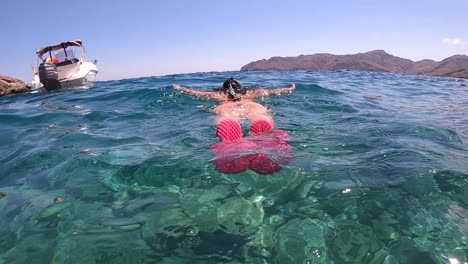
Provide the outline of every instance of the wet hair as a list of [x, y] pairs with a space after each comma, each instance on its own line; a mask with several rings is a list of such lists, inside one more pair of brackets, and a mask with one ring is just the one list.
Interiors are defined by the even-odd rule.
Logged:
[[246, 94], [247, 90], [247, 89], [241, 86], [240, 82], [233, 78], [228, 78], [230, 79], [225, 80], [222, 88], [223, 92], [227, 95], [230, 100], [237, 101], [241, 99], [241, 95]]

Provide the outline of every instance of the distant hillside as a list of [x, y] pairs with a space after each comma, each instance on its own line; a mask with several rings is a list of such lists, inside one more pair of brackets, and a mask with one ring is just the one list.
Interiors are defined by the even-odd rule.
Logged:
[[336, 55], [325, 53], [310, 55], [302, 55], [295, 57], [273, 57], [268, 60], [264, 59], [250, 63], [242, 67], [240, 71], [267, 70], [286, 70], [293, 69], [316, 70], [354, 70], [384, 72], [391, 72], [411, 74], [417, 74], [454, 77], [463, 78], [468, 78], [468, 56], [464, 55], [455, 55], [438, 62], [428, 59], [415, 62], [411, 60], [397, 57], [389, 54], [382, 50], [375, 50], [364, 53], [360, 53], [352, 55]]

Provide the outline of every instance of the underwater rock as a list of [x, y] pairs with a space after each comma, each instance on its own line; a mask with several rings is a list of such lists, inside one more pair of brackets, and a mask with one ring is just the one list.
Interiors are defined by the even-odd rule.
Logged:
[[396, 239], [401, 236], [400, 235], [397, 231], [399, 227], [400, 222], [397, 215], [393, 214], [392, 213], [388, 211], [383, 211], [376, 219], [372, 219], [371, 222], [374, 232], [379, 239], [384, 240], [392, 240]]
[[[7, 251], [0, 251], [0, 263], [50, 263], [50, 255], [51, 251], [55, 246], [55, 240], [49, 238], [55, 235], [55, 232], [49, 231], [50, 232], [30, 233], [22, 237], [16, 242], [14, 247]], [[2, 240], [4, 239], [2, 236]]]
[[202, 232], [196, 237], [185, 237], [177, 244], [179, 249], [174, 251], [176, 254], [185, 255], [189, 261], [188, 263], [244, 263], [241, 252], [242, 248], [246, 243], [247, 241], [244, 237], [225, 233], [221, 231], [217, 231], [213, 233], [206, 233]]
[[[15, 188], [8, 191], [8, 196], [0, 202], [0, 209], [2, 213], [0, 217], [0, 252], [6, 252], [5, 256], [0, 253], [0, 262], [5, 259], [5, 263], [29, 263], [25, 259], [39, 263], [50, 262], [51, 249], [55, 248], [56, 238], [59, 232], [63, 231], [70, 222], [65, 220], [72, 210], [63, 211], [71, 204], [66, 205], [67, 202], [56, 204], [52, 201], [57, 194], [38, 194], [42, 192], [34, 189], [22, 188]], [[6, 202], [6, 206], [2, 207], [2, 202]], [[56, 205], [65, 206], [60, 208], [55, 207]], [[60, 217], [56, 217], [59, 212], [61, 212]], [[11, 262], [6, 260], [11, 258]]]
[[[0, 238], [0, 252], [9, 252], [4, 256], [0, 253], [0, 263], [5, 258], [21, 259], [25, 256], [25, 252], [29, 252], [29, 249], [41, 251], [43, 243], [37, 241], [53, 241], [57, 233], [57, 225], [61, 223], [62, 215], [60, 219], [54, 216], [61, 211], [66, 208], [56, 208], [53, 200], [56, 194], [43, 194], [43, 191], [21, 187], [19, 188], [10, 188], [6, 189], [8, 196], [0, 200]], [[41, 237], [41, 239], [34, 242], [40, 244], [33, 247], [28, 243], [32, 243], [33, 237]], [[46, 255], [50, 252], [50, 248], [41, 252]], [[7, 261], [5, 263], [21, 263], [22, 261]], [[26, 255], [33, 256], [34, 252]], [[25, 237], [31, 237], [31, 240]], [[15, 249], [23, 249], [19, 251]], [[45, 219], [50, 216], [50, 219]], [[38, 236], [33, 235], [38, 233]]]
[[298, 219], [293, 219], [278, 229], [276, 238], [274, 263], [326, 263], [330, 263], [328, 256], [324, 235], [326, 226], [325, 224], [317, 220], [306, 219], [302, 220]]
[[400, 237], [390, 248], [390, 253], [396, 258], [399, 263], [421, 263], [434, 264], [438, 263], [432, 258], [430, 251], [425, 251], [420, 248], [408, 237]]
[[[84, 203], [76, 199], [73, 210], [73, 214], [69, 216], [74, 221], [64, 221], [61, 224], [61, 231], [69, 235], [94, 234], [117, 234], [121, 232], [129, 232], [141, 229], [142, 222], [136, 219], [129, 217], [123, 217], [114, 215], [111, 207], [97, 203]], [[60, 217], [63, 217], [62, 213]]]
[[[391, 245], [396, 245], [402, 241], [411, 247], [416, 248], [417, 254], [425, 255], [429, 254], [432, 259], [430, 263], [447, 263], [449, 262], [445, 256], [456, 256], [460, 263], [466, 262], [466, 257], [468, 253], [464, 252], [461, 254], [457, 253], [458, 249], [466, 247], [466, 238], [468, 235], [468, 222], [467, 220], [468, 210], [464, 209], [460, 204], [455, 202], [446, 196], [445, 193], [437, 192], [433, 192], [426, 200], [413, 198], [407, 198], [406, 200], [408, 211], [406, 213], [410, 220], [408, 230], [402, 230], [401, 234], [409, 234], [411, 238], [405, 237], [401, 237], [397, 242], [392, 242]], [[394, 255], [399, 261], [400, 256]], [[401, 227], [405, 227], [404, 223]], [[409, 256], [408, 259], [413, 259]]]
[[1, 200], [0, 205], [2, 210], [2, 214], [7, 218], [0, 217], [0, 220], [14, 219], [14, 221], [10, 221], [7, 225], [11, 225], [12, 230], [14, 230], [32, 219], [36, 219], [41, 213], [54, 209], [48, 209], [54, 206], [53, 198], [56, 196], [52, 194], [42, 194], [38, 191], [33, 189], [28, 189], [14, 188], [8, 191], [8, 196]]
[[390, 255], [388, 256], [386, 256], [384, 260], [383, 264], [399, 264], [399, 263], [394, 256]]
[[[74, 187], [66, 187], [67, 194], [73, 197], [82, 201], [91, 202], [101, 202], [105, 203], [114, 201], [114, 192], [102, 185], [101, 184], [97, 185], [91, 182], [89, 185], [83, 186], [72, 188]], [[67, 184], [73, 184], [68, 182]]]
[[84, 235], [80, 233], [76, 234], [60, 234], [57, 240], [50, 240], [57, 244], [48, 249], [48, 259], [43, 261], [37, 261], [37, 263], [111, 263], [119, 264], [130, 263], [159, 263], [152, 254], [152, 249], [142, 240], [139, 231], [134, 232], [92, 233]]
[[194, 226], [192, 219], [186, 215], [182, 209], [177, 207], [158, 211], [154, 211], [149, 213], [145, 212], [141, 212], [133, 217], [136, 221], [143, 224], [143, 237], [150, 237], [154, 236], [159, 233], [161, 233], [167, 236], [177, 237], [184, 236], [188, 227]]
[[278, 227], [284, 224], [286, 220], [285, 216], [284, 214], [278, 215], [280, 214], [274, 214], [276, 215], [272, 215], [264, 220], [265, 223], [269, 225], [273, 228], [274, 227]]
[[321, 221], [327, 221], [330, 219], [330, 215], [326, 212], [322, 210], [322, 204], [318, 202], [317, 198], [310, 196], [305, 199], [301, 200], [297, 202], [291, 202], [284, 205], [281, 210], [284, 210], [288, 215], [301, 218], [308, 218], [317, 219]]
[[100, 223], [105, 226], [124, 226], [136, 224], [138, 223], [133, 219], [131, 218], [124, 218], [106, 217], [100, 217]]
[[4, 198], [6, 195], [6, 193], [2, 192], [0, 192], [0, 199]]
[[[371, 214], [376, 217], [380, 212], [369, 208], [375, 201], [379, 201], [382, 194], [380, 190], [370, 190], [367, 188], [359, 188], [355, 187], [351, 188], [346, 187], [338, 191], [336, 190], [328, 196], [329, 190], [325, 189], [321, 190], [317, 197], [322, 197], [327, 194], [327, 199], [319, 200], [320, 208], [328, 219], [332, 218], [335, 219], [344, 219], [353, 221], [357, 221], [365, 215]], [[379, 210], [383, 210], [381, 207]]]
[[319, 181], [312, 178], [313, 179], [308, 179], [303, 183], [301, 185], [298, 190], [297, 194], [298, 198], [303, 199], [304, 199], [310, 195], [312, 195], [323, 186], [323, 181]]
[[190, 251], [200, 246], [202, 242], [201, 238], [198, 236], [187, 236], [187, 237], [179, 241], [178, 240], [177, 247], [179, 248], [186, 251]]
[[439, 171], [434, 174], [434, 178], [442, 192], [445, 192], [454, 200], [458, 201], [466, 207], [464, 208], [468, 208], [468, 175], [459, 172], [451, 171]]
[[256, 195], [246, 200], [256, 204], [256, 206], [263, 209], [265, 214], [266, 215], [275, 211], [275, 200], [271, 198], [268, 198], [262, 195]]
[[227, 197], [232, 191], [228, 186], [222, 185], [218, 185], [211, 189], [188, 189], [180, 200], [182, 207], [186, 210], [189, 215], [193, 217], [198, 209], [199, 208], [204, 205], [207, 205], [217, 200], [223, 199]]
[[368, 263], [375, 258], [379, 258], [380, 254], [379, 250], [380, 250], [385, 246], [382, 242], [378, 240], [370, 227], [362, 225], [360, 225], [350, 221], [346, 221], [342, 223], [334, 223], [334, 229], [338, 230], [334, 238], [329, 242], [329, 247], [333, 255], [334, 260], [338, 263], [346, 263], [350, 262], [355, 263]]
[[153, 225], [153, 227], [150, 234], [148, 228], [144, 228], [144, 238], [148, 245], [154, 249], [154, 250], [164, 252], [168, 250], [171, 251], [178, 248], [181, 248], [188, 251], [192, 248], [198, 246], [200, 242], [200, 234], [207, 234], [199, 231], [201, 230], [196, 226], [189, 223], [190, 219], [179, 220], [183, 220], [179, 222], [175, 222], [165, 220], [159, 223], [161, 227], [155, 229]]
[[[468, 235], [468, 210], [450, 200], [445, 203], [449, 204], [446, 212], [440, 215], [437, 209], [432, 210], [432, 215], [427, 216], [427, 218], [432, 220], [431, 222], [439, 221], [439, 225], [430, 232], [425, 233], [418, 237], [412, 238], [412, 242], [419, 248], [419, 251], [430, 252], [432, 257], [436, 260], [437, 263], [457, 263], [455, 262], [464, 263], [468, 261], [468, 252], [466, 249], [466, 239]], [[449, 260], [446, 258], [451, 258], [454, 260]]]
[[179, 202], [178, 195], [173, 193], [165, 192], [146, 192], [148, 193], [143, 193], [133, 199], [127, 198], [130, 199], [122, 204], [118, 203], [114, 205], [115, 214], [124, 216], [133, 215], [143, 211], [149, 212], [154, 211], [158, 211], [163, 210], [167, 208], [179, 206]]
[[[74, 204], [73, 210], [66, 211], [68, 214], [61, 213], [60, 218], [59, 235], [61, 239], [72, 241], [78, 240], [82, 237], [86, 237], [90, 239], [100, 239], [103, 237], [113, 237], [112, 241], [120, 236], [130, 236], [138, 236], [134, 238], [134, 242], [144, 243], [143, 239], [141, 239], [141, 231], [143, 223], [133, 218], [115, 217], [112, 213], [112, 208], [97, 203], [89, 204], [76, 200]], [[88, 247], [87, 252], [92, 252], [93, 250]], [[60, 242], [64, 242], [62, 245], [66, 244], [64, 240]], [[72, 211], [74, 213], [68, 213]]]
[[190, 216], [194, 224], [196, 224], [199, 229], [204, 231], [205, 232], [213, 232], [219, 229], [217, 219], [217, 211], [221, 204], [220, 202], [216, 201], [206, 205], [202, 205], [197, 208], [197, 210], [191, 213]]
[[464, 237], [468, 237], [468, 209], [466, 209], [460, 206], [455, 204], [451, 204], [448, 208], [447, 215], [449, 220], [459, 228], [459, 230], [458, 230]]
[[287, 171], [283, 170], [281, 173], [277, 173], [266, 177], [264, 175], [260, 175], [256, 173], [245, 172], [249, 174], [247, 178], [244, 174], [237, 174], [223, 175], [227, 181], [237, 185], [235, 189], [240, 194], [245, 197], [254, 194], [261, 194], [275, 201], [275, 204], [280, 204], [291, 197], [288, 195], [295, 195], [298, 188], [302, 183], [307, 175], [301, 171]]
[[221, 231], [212, 232], [200, 232], [196, 235], [186, 235], [187, 228], [179, 227], [173, 227], [174, 235], [167, 235], [159, 233], [154, 236], [145, 238], [146, 243], [153, 249], [152, 254], [160, 258], [153, 263], [166, 263], [165, 260], [169, 258], [173, 258], [177, 256], [180, 260], [176, 263], [245, 263], [243, 262], [237, 262], [236, 259], [242, 259], [241, 253], [241, 249], [247, 241], [244, 237], [225, 233]]
[[426, 236], [426, 235], [441, 229], [442, 227], [441, 223], [435, 218], [431, 216], [431, 212], [430, 212], [426, 210], [421, 210], [408, 215], [410, 216], [411, 222], [412, 226], [409, 227], [409, 231], [413, 234], [417, 236], [422, 237]]
[[57, 203], [50, 207], [44, 210], [39, 214], [38, 219], [44, 219], [58, 214], [70, 206], [71, 206], [71, 202], [65, 202], [63, 203]]
[[96, 229], [89, 229], [79, 233], [80, 234], [99, 234], [125, 232], [131, 232], [137, 230], [141, 228], [141, 224], [137, 223], [136, 224], [120, 225], [111, 226], [98, 228]]
[[[373, 258], [367, 263], [372, 264], [381, 264], [385, 263], [386, 259], [390, 256], [389, 253], [385, 250], [383, 249], [381, 249], [379, 250], [373, 254]], [[397, 264], [398, 264], [398, 262], [394, 263]]]
[[271, 225], [263, 224], [258, 227], [257, 232], [253, 235], [249, 237], [249, 241], [246, 245], [244, 251], [244, 256], [246, 259], [246, 263], [263, 263], [265, 260], [270, 258], [272, 254], [272, 250], [274, 243], [274, 233]]
[[395, 228], [389, 225], [383, 224], [382, 223], [377, 221], [373, 221], [372, 226], [373, 224], [374, 231], [377, 237], [382, 240], [392, 240], [396, 239], [401, 236], [400, 235]]
[[[171, 208], [159, 211], [154, 211], [150, 213], [141, 212], [133, 217], [136, 221], [143, 223], [142, 230], [142, 235], [145, 242], [154, 252], [157, 255], [162, 258], [168, 253], [178, 248], [178, 243], [187, 238], [189, 238], [185, 243], [187, 243], [195, 239], [196, 241], [200, 229], [193, 224], [193, 220], [185, 214], [182, 208], [176, 207], [178, 208]], [[157, 261], [156, 263], [161, 263]]]
[[207, 204], [216, 200], [224, 199], [232, 193], [232, 189], [228, 186], [224, 185], [217, 185], [210, 189], [188, 189], [182, 199], [182, 201], [193, 200], [197, 202], [195, 203], [202, 204]]
[[436, 191], [436, 183], [434, 179], [431, 175], [423, 174], [424, 175], [419, 175], [411, 177], [403, 184], [403, 187], [410, 193], [415, 196], [424, 196], [434, 191]]
[[229, 186], [223, 185], [217, 185], [210, 189], [187, 189], [180, 200], [181, 205], [184, 211], [203, 232], [213, 232], [218, 229], [217, 224], [217, 211], [221, 203], [221, 200], [232, 194], [232, 190]]
[[256, 203], [241, 198], [233, 197], [225, 200], [223, 204], [221, 204], [217, 210], [217, 222], [220, 228], [225, 232], [231, 234], [240, 235], [244, 235], [253, 234], [256, 230], [259, 225], [263, 222], [264, 214], [263, 209], [258, 207]]

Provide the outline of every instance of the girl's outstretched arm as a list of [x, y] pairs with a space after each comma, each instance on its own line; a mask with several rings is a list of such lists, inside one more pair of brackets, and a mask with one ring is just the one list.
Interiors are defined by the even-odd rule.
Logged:
[[174, 90], [179, 90], [186, 93], [190, 95], [192, 95], [205, 98], [217, 100], [222, 100], [222, 93], [218, 92], [206, 91], [199, 91], [191, 88], [185, 87], [182, 86], [177, 84], [173, 84], [172, 86]]
[[273, 95], [278, 95], [289, 92], [293, 91], [295, 88], [295, 84], [291, 84], [290, 87], [281, 88], [265, 89], [259, 89], [249, 90], [246, 95], [248, 96], [246, 97], [252, 98], [261, 96], [265, 96], [275, 94]]

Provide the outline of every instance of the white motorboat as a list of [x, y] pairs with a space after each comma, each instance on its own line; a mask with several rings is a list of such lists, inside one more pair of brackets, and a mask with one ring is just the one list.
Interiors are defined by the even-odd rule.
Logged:
[[[33, 69], [35, 75], [31, 84], [33, 89], [43, 87], [48, 91], [62, 88], [82, 86], [83, 87], [91, 86], [96, 80], [96, 76], [98, 72], [96, 60], [88, 62], [86, 53], [81, 40], [73, 40], [38, 49], [36, 53], [39, 59], [38, 73]], [[78, 47], [80, 52], [79, 56], [75, 56], [75, 52]]]

